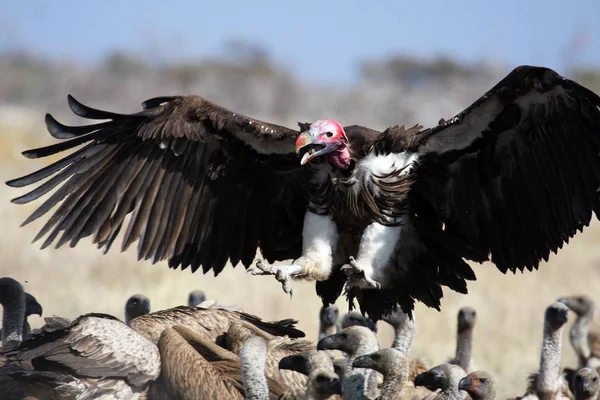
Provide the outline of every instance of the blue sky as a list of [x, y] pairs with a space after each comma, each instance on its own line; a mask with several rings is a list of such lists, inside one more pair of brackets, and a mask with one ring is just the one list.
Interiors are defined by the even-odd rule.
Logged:
[[332, 82], [349, 81], [356, 75], [356, 61], [381, 57], [396, 53], [408, 53], [426, 57], [438, 54], [451, 55], [463, 61], [489, 60], [502, 62], [512, 67], [521, 64], [545, 65], [561, 71], [574, 64], [600, 65], [600, 1], [511, 0], [497, 1], [476, 0], [402, 1], [311, 0], [289, 1], [264, 0], [244, 1], [93, 0], [5, 0], [0, 15], [0, 50], [26, 48], [31, 52], [54, 58], [73, 57], [82, 60], [94, 60], [113, 49], [129, 49], [145, 54], [156, 50], [155, 58], [198, 58], [218, 54], [227, 39], [240, 38], [264, 44], [274, 59], [289, 68], [300, 78]]

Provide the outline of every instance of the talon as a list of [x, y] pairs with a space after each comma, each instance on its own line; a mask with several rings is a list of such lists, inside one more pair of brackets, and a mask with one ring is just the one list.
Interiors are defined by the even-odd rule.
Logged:
[[344, 294], [348, 294], [355, 286], [362, 289], [380, 289], [382, 284], [366, 276], [364, 271], [357, 262], [354, 257], [350, 256], [348, 263], [342, 266], [341, 270], [347, 275], [348, 279], [345, 287]]
[[258, 259], [255, 267], [248, 270], [252, 275], [273, 275], [277, 281], [281, 283], [284, 292], [290, 294], [291, 298], [293, 295], [293, 291], [291, 285], [291, 277], [298, 274], [302, 271], [302, 267], [294, 264], [290, 265], [279, 265], [275, 266], [269, 265]]

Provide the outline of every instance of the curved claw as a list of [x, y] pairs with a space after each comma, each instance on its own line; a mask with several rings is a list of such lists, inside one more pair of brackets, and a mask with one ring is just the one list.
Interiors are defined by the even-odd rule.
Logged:
[[350, 256], [348, 263], [344, 265], [341, 269], [348, 277], [345, 289], [345, 294], [346, 294], [355, 287], [362, 289], [381, 289], [381, 284], [367, 276], [354, 257]]
[[281, 284], [284, 292], [290, 294], [291, 298], [293, 295], [293, 291], [291, 285], [291, 276], [301, 271], [302, 267], [297, 265], [277, 265], [275, 266], [266, 264], [262, 260], [258, 259], [254, 268], [248, 269], [248, 272], [254, 275], [273, 275]]

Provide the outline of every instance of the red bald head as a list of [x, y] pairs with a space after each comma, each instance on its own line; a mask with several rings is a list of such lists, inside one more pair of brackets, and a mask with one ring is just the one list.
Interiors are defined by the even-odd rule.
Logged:
[[[302, 165], [319, 156], [325, 155], [338, 156], [342, 153], [346, 154], [349, 160], [347, 145], [348, 140], [343, 127], [340, 123], [334, 120], [325, 119], [315, 121], [307, 131], [301, 133], [296, 140], [296, 152], [302, 155], [301, 163]], [[331, 160], [334, 165], [336, 160]]]

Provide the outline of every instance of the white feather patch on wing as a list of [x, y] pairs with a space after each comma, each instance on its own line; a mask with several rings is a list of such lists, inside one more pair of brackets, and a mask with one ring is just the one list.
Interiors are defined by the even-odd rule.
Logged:
[[336, 224], [330, 216], [326, 215], [319, 215], [307, 210], [305, 217], [303, 231], [303, 247], [302, 256], [314, 262], [318, 265], [319, 271], [311, 271], [313, 274], [325, 276], [329, 276], [332, 268], [332, 260], [333, 252], [337, 245], [338, 237], [338, 232]]
[[376, 223], [371, 223], [363, 232], [360, 243], [358, 254], [356, 260], [359, 266], [361, 266], [366, 276], [384, 285], [385, 283], [385, 270], [395, 249], [401, 234], [402, 226], [387, 226]]
[[404, 175], [410, 171], [410, 166], [419, 158], [417, 153], [400, 152], [402, 153], [396, 153], [382, 154], [378, 155], [371, 153], [360, 161], [357, 167], [368, 171], [372, 174], [381, 176], [388, 174], [394, 171], [409, 166], [401, 173]]

